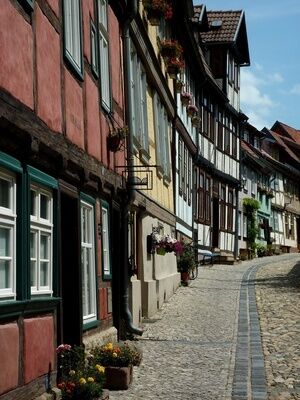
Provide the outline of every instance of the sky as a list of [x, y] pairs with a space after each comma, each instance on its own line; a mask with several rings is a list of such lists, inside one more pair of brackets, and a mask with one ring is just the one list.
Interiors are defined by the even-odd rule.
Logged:
[[194, 0], [194, 4], [204, 4], [207, 10], [244, 10], [245, 14], [251, 66], [241, 68], [241, 109], [249, 118], [249, 123], [259, 129], [265, 127], [270, 128], [277, 120], [300, 130], [300, 0], [210, 0], [204, 1]]

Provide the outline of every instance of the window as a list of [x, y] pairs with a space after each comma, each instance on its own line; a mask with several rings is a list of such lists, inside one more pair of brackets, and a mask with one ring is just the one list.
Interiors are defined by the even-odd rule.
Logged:
[[110, 248], [110, 242], [109, 237], [110, 239], [109, 228], [108, 207], [108, 206], [103, 203], [101, 208], [102, 212], [102, 246], [103, 258], [102, 256], [103, 264], [103, 278], [111, 278], [111, 269]]
[[224, 230], [227, 227], [225, 226], [226, 220], [226, 188], [225, 186], [221, 186], [221, 190], [220, 207], [220, 228]]
[[30, 270], [31, 292], [32, 295], [39, 294], [52, 293], [52, 281], [53, 259], [52, 255], [53, 241], [53, 200], [52, 193], [41, 187], [34, 184], [30, 189]]
[[131, 43], [130, 75], [131, 85], [130, 84], [131, 96], [131, 108], [132, 114], [131, 116], [133, 128], [134, 142], [138, 149], [144, 149], [147, 153], [149, 152], [148, 143], [148, 132], [147, 109], [147, 85], [146, 74], [141, 62], [138, 57], [133, 43]]
[[205, 220], [206, 224], [210, 224], [211, 216], [211, 180], [209, 176], [206, 176], [205, 183]]
[[231, 134], [230, 127], [230, 119], [227, 115], [225, 118], [225, 126], [224, 143], [224, 151], [229, 154], [230, 152], [230, 138]]
[[111, 94], [110, 79], [109, 56], [108, 26], [107, 4], [107, 0], [98, 0], [98, 20], [99, 42], [100, 71], [101, 89], [101, 94], [102, 106], [109, 112], [111, 108]]
[[[158, 172], [162, 173], [165, 178], [170, 179], [170, 168], [169, 137], [170, 125], [168, 119], [167, 114], [157, 94], [155, 94], [154, 99], [154, 109], [155, 127], [156, 149], [156, 163], [159, 167]], [[184, 168], [183, 172], [185, 181], [183, 185], [183, 190], [186, 185], [186, 171]], [[186, 163], [186, 155], [184, 150], [184, 163]]]
[[242, 225], [242, 217], [241, 219], [242, 215], [240, 211], [238, 213], [238, 236], [241, 237], [242, 228], [241, 223]]
[[198, 208], [199, 206], [198, 213], [198, 220], [203, 222], [204, 220], [204, 206], [205, 202], [204, 189], [204, 173], [200, 172], [199, 177], [198, 199]]
[[81, 13], [80, 0], [64, 0], [63, 3], [64, 32], [64, 38], [65, 56], [74, 68], [81, 78], [83, 77], [83, 61], [82, 50]]
[[179, 138], [178, 143], [178, 177], [179, 181], [178, 184], [179, 190], [179, 194], [182, 195], [183, 193], [184, 178], [183, 169], [183, 150], [184, 146], [183, 142], [181, 138]]
[[81, 254], [82, 276], [82, 296], [83, 318], [84, 323], [90, 322], [96, 319], [96, 279], [95, 256], [95, 250], [94, 215], [94, 206], [86, 201], [81, 200]]
[[15, 176], [3, 170], [0, 170], [0, 298], [4, 297], [7, 298], [15, 298], [16, 294], [16, 219], [16, 189]]
[[97, 31], [93, 21], [91, 19], [90, 23], [90, 27], [91, 31], [90, 30], [91, 50], [91, 61], [92, 71], [96, 77], [97, 79], [99, 76], [99, 67], [98, 48], [98, 44]]
[[236, 123], [233, 123], [232, 126], [232, 156], [236, 158], [237, 158], [237, 127]]
[[246, 238], [247, 238], [248, 232], [248, 224], [247, 217], [244, 213], [243, 215], [243, 237]]
[[227, 227], [228, 231], [232, 232], [233, 230], [233, 200], [234, 202], [233, 190], [228, 190], [228, 197], [227, 214]]
[[223, 150], [223, 114], [220, 110], [218, 113], [218, 135], [217, 146], [219, 150]]

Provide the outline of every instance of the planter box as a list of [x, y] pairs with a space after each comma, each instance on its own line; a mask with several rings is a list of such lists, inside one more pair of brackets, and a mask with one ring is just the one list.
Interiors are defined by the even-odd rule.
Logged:
[[111, 390], [127, 390], [129, 387], [132, 381], [133, 377], [133, 370], [132, 366], [126, 367], [112, 367], [108, 366], [110, 367], [105, 367], [105, 379], [104, 388]]

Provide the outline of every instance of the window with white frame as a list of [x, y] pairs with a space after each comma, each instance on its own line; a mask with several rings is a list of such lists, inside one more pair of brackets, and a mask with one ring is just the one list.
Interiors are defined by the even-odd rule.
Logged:
[[109, 224], [109, 220], [108, 207], [103, 203], [101, 208], [102, 212], [102, 246], [103, 258], [102, 256], [103, 264], [103, 277], [106, 278], [110, 278], [111, 276], [111, 268], [110, 249], [110, 245]]
[[52, 192], [45, 189], [37, 185], [33, 184], [30, 189], [30, 269], [31, 291], [31, 295], [42, 294], [52, 294], [52, 289], [53, 254], [53, 198]]
[[65, 55], [68, 60], [79, 74], [82, 75], [83, 71], [82, 43], [81, 22], [81, 11], [80, 0], [64, 0], [63, 3], [64, 30], [64, 37]]
[[168, 120], [167, 114], [157, 94], [155, 94], [154, 99], [154, 109], [155, 127], [156, 149], [156, 163], [159, 167], [160, 173], [162, 173], [164, 177], [169, 179], [171, 170], [170, 165], [170, 153], [169, 146], [170, 142], [169, 140], [170, 124]]
[[243, 216], [243, 231], [242, 233], [244, 238], [247, 238], [248, 232], [248, 224], [247, 217], [244, 213]]
[[88, 202], [81, 200], [81, 255], [82, 277], [82, 297], [83, 319], [84, 323], [90, 322], [96, 319], [96, 278], [95, 255], [95, 238], [94, 223], [95, 219], [94, 206]]
[[0, 170], [0, 298], [15, 298], [16, 284], [16, 208], [16, 184], [14, 175], [7, 173], [3, 170]]
[[109, 49], [108, 26], [107, 0], [97, 0], [98, 8], [98, 17], [99, 39], [99, 46], [100, 68], [101, 94], [101, 98], [102, 104], [107, 111], [110, 111], [111, 107], [111, 91], [110, 78], [109, 55]]
[[147, 109], [147, 83], [146, 74], [142, 64], [139, 58], [138, 58], [136, 50], [132, 42], [131, 43], [130, 72], [131, 107], [132, 115], [131, 115], [133, 130], [134, 142], [137, 147], [143, 149], [147, 152], [149, 152], [148, 143], [148, 132]]

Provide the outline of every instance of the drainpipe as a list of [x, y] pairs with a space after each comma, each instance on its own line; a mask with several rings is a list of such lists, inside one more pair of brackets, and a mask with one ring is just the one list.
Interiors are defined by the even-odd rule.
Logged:
[[[132, 113], [130, 83], [130, 42], [129, 27], [131, 22], [137, 13], [137, 0], [128, 0], [128, 14], [123, 26], [123, 43], [124, 65], [124, 80], [125, 102], [125, 107], [126, 119], [129, 129], [129, 134], [127, 138], [127, 155], [128, 177], [128, 181], [131, 181], [133, 174], [132, 166], [134, 165], [133, 152], [133, 137], [132, 139], [133, 126], [131, 117]], [[123, 269], [119, 270], [122, 272], [121, 283], [122, 315], [124, 319], [126, 331], [138, 335], [142, 335], [144, 331], [133, 325], [132, 316], [129, 306], [129, 291], [130, 275], [129, 271], [128, 236], [128, 215], [130, 207], [133, 203], [135, 198], [135, 190], [128, 187], [122, 210], [122, 236], [124, 240], [123, 243]]]

